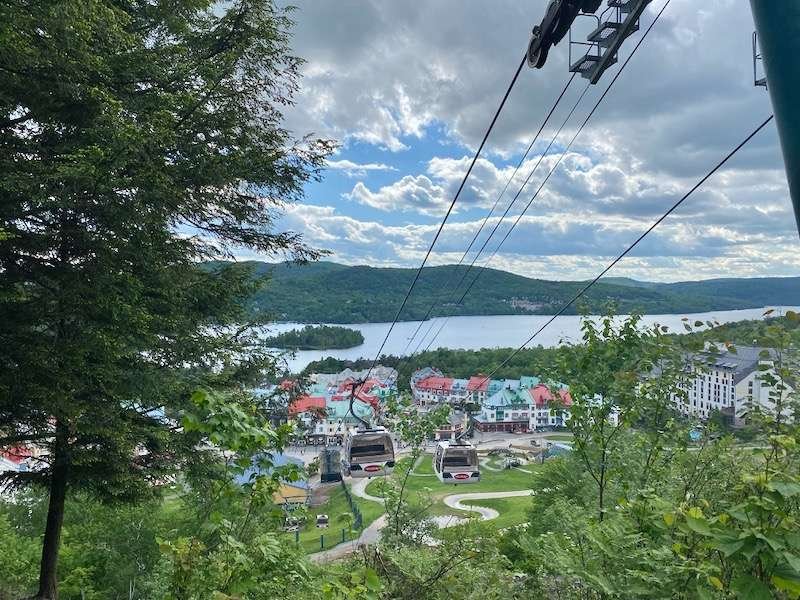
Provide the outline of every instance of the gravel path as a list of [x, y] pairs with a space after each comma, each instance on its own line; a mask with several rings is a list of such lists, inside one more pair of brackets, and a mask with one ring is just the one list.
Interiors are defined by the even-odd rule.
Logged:
[[[368, 527], [363, 530], [357, 539], [339, 544], [331, 549], [308, 555], [310, 560], [317, 563], [324, 563], [340, 559], [355, 552], [359, 546], [377, 543], [380, 531], [386, 524], [386, 515], [384, 514], [371, 523]], [[383, 505], [385, 499], [367, 494], [366, 487], [373, 480], [369, 478], [353, 479], [349, 490], [354, 496]]]
[[492, 466], [489, 465], [489, 460], [485, 458], [480, 460], [480, 467], [486, 469], [486, 470], [498, 472], [503, 470], [503, 469]]
[[339, 544], [331, 549], [308, 555], [308, 557], [312, 562], [319, 563], [324, 563], [329, 562], [343, 558], [355, 552], [360, 546], [376, 544], [379, 538], [379, 532], [386, 524], [386, 515], [382, 515], [368, 526], [357, 539]]

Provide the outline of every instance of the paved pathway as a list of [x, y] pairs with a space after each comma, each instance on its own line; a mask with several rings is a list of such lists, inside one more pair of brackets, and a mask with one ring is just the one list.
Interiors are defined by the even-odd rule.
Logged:
[[343, 558], [357, 551], [358, 548], [363, 545], [371, 545], [377, 543], [380, 531], [386, 524], [386, 515], [382, 515], [365, 528], [357, 539], [339, 544], [331, 549], [308, 555], [308, 558], [315, 563], [324, 563], [329, 562]]
[[466, 501], [530, 496], [535, 492], [532, 490], [521, 490], [519, 491], [493, 492], [474, 493], [456, 494], [448, 496], [443, 499], [444, 503], [448, 506], [455, 509], [480, 513], [483, 520], [489, 520], [499, 517], [498, 511], [487, 507], [483, 507], [475, 505], [467, 505], [462, 503]]
[[480, 460], [480, 467], [490, 471], [494, 471], [498, 472], [504, 470], [501, 468], [494, 467], [489, 465], [488, 459], [485, 458]]
[[[377, 543], [380, 535], [380, 530], [386, 526], [386, 515], [384, 514], [371, 523], [360, 535], [357, 539], [337, 545], [331, 549], [309, 555], [309, 559], [317, 563], [329, 562], [343, 558], [353, 553], [362, 545], [369, 545]], [[487, 507], [462, 504], [468, 501], [500, 498], [529, 496], [533, 494], [534, 490], [473, 493], [455, 494], [446, 496], [443, 500], [446, 505], [457, 510], [480, 513], [482, 520], [490, 520], [499, 517], [498, 511]], [[352, 495], [371, 501], [384, 504], [384, 499], [366, 493], [366, 487], [372, 480], [368, 478], [353, 480], [350, 488]], [[442, 528], [455, 526], [467, 521], [452, 514], [434, 518], [435, 522]]]
[[[368, 527], [363, 530], [357, 539], [340, 544], [330, 549], [309, 555], [309, 559], [318, 563], [324, 563], [343, 558], [353, 553], [362, 545], [368, 545], [377, 543], [379, 536], [379, 532], [386, 524], [386, 515], [384, 514], [371, 523]], [[383, 505], [384, 499], [366, 493], [366, 487], [374, 479], [366, 478], [359, 478], [351, 480], [350, 491], [354, 496]]]
[[353, 481], [350, 487], [351, 494], [364, 499], [382, 504], [384, 504], [384, 499], [380, 497], [370, 495], [366, 491], [366, 486], [374, 480], [370, 478], [360, 478], [351, 480]]

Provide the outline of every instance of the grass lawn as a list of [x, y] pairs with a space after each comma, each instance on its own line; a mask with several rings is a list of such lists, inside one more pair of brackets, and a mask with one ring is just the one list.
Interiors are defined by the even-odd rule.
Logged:
[[[457, 512], [442, 503], [441, 499], [451, 494], [524, 490], [531, 488], [531, 474], [515, 469], [496, 471], [484, 469], [481, 472], [481, 481], [475, 484], [461, 485], [445, 484], [432, 477], [418, 477], [410, 476], [405, 487], [410, 493], [410, 499], [413, 501], [425, 491], [430, 494], [435, 503], [431, 510], [431, 514], [453, 514]], [[371, 495], [382, 497], [382, 479], [379, 478], [367, 485], [366, 491]], [[398, 469], [391, 477], [400, 478], [402, 469]], [[523, 467], [530, 470], [535, 469], [535, 465], [527, 465]], [[430, 457], [426, 457], [426, 461], [430, 464]]]
[[414, 471], [415, 474], [422, 475], [435, 475], [433, 468], [432, 463], [432, 455], [428, 454], [425, 454], [422, 459], [420, 463]]
[[512, 497], [510, 498], [478, 500], [462, 503], [466, 505], [475, 505], [495, 509], [501, 514], [498, 517], [490, 522], [499, 529], [515, 526], [528, 521], [528, 511], [531, 506], [531, 497]]
[[549, 434], [551, 435], [546, 435], [546, 439], [552, 441], [562, 441], [569, 442], [573, 440], [573, 436], [570, 434]]
[[[443, 484], [434, 476], [409, 476], [406, 486], [412, 502], [420, 499], [424, 494], [429, 494], [434, 503], [429, 510], [430, 515], [454, 515], [468, 517], [475, 513], [452, 509], [441, 502], [444, 497], [452, 494], [524, 490], [531, 487], [531, 474], [517, 469], [494, 471], [482, 469], [480, 483], [460, 486]], [[324, 548], [329, 549], [342, 542], [342, 530], [346, 528], [345, 523], [339, 521], [340, 514], [351, 512], [341, 485], [335, 485], [325, 505], [309, 509], [309, 517], [299, 536], [299, 545], [307, 554], [320, 551], [320, 536], [324, 535]], [[499, 528], [509, 527], [526, 521], [530, 499], [526, 497], [514, 498], [474, 501], [474, 503], [496, 509], [501, 514], [493, 523]], [[366, 527], [384, 513], [384, 507], [379, 503], [359, 498], [354, 498], [363, 516], [362, 527]], [[382, 498], [384, 478], [378, 477], [369, 483], [366, 492]], [[414, 473], [433, 475], [431, 455], [425, 455]], [[321, 530], [316, 527], [317, 514], [328, 514], [330, 527]], [[398, 468], [391, 477], [399, 478], [409, 458], [399, 460]], [[354, 539], [360, 532], [346, 532], [345, 541]], [[287, 540], [294, 541], [295, 533], [284, 533]], [[497, 466], [502, 465], [502, 459], [492, 460]], [[524, 465], [525, 469], [534, 470], [536, 465]]]
[[[300, 532], [299, 539], [299, 545], [307, 553], [319, 552], [321, 548], [319, 536], [324, 536], [324, 549], [328, 549], [342, 542], [342, 530], [347, 528], [346, 523], [338, 520], [341, 514], [350, 512], [350, 508], [341, 485], [336, 484], [326, 503], [317, 507], [309, 508], [307, 522]], [[362, 527], [365, 528], [384, 512], [380, 504], [358, 498], [354, 498], [362, 514]], [[323, 530], [316, 527], [316, 518], [318, 514], [327, 514], [329, 518], [329, 526]], [[345, 542], [355, 538], [361, 533], [357, 531], [350, 532], [345, 531]], [[295, 542], [295, 533], [289, 532], [283, 534], [290, 542]]]

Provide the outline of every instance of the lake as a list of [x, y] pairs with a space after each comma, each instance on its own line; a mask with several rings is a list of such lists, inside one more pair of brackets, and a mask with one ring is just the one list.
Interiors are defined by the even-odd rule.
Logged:
[[[551, 317], [544, 315], [506, 315], [502, 316], [463, 316], [449, 318], [431, 348], [468, 349], [507, 347], [518, 347]], [[365, 342], [360, 346], [344, 350], [300, 351], [286, 361], [293, 372], [299, 372], [312, 361], [327, 357], [351, 360], [362, 358], [374, 358], [389, 328], [389, 323], [346, 324], [345, 326], [362, 332]], [[800, 310], [800, 307], [764, 307], [765, 308], [685, 314], [648, 315], [642, 318], [645, 324], [658, 324], [668, 326], [671, 332], [684, 333], [682, 318], [686, 317], [693, 321], [715, 321], [722, 323], [761, 318], [765, 311], [772, 308], [778, 313], [788, 310]], [[430, 331], [420, 349], [424, 349], [430, 339], [441, 328], [446, 318], [434, 318], [424, 324], [414, 342], [409, 345], [409, 339], [417, 329], [419, 321], [397, 322], [382, 354], [407, 355], [413, 353], [422, 335]], [[580, 336], [580, 317], [576, 315], [559, 316], [531, 344], [554, 348], [563, 340], [577, 341]], [[271, 326], [265, 335], [270, 335], [304, 327], [302, 323], [279, 323]]]

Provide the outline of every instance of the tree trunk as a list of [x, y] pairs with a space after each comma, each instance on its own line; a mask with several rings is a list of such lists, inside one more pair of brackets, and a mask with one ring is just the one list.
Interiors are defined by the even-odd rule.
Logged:
[[35, 597], [36, 600], [58, 600], [57, 565], [64, 511], [69, 467], [67, 428], [61, 421], [57, 421], [49, 496], [49, 504], [43, 544], [40, 568], [39, 589]]
[[606, 448], [603, 447], [601, 455], [601, 459], [600, 472], [598, 484], [599, 490], [599, 520], [601, 523], [604, 519], [604, 497], [606, 481]]

